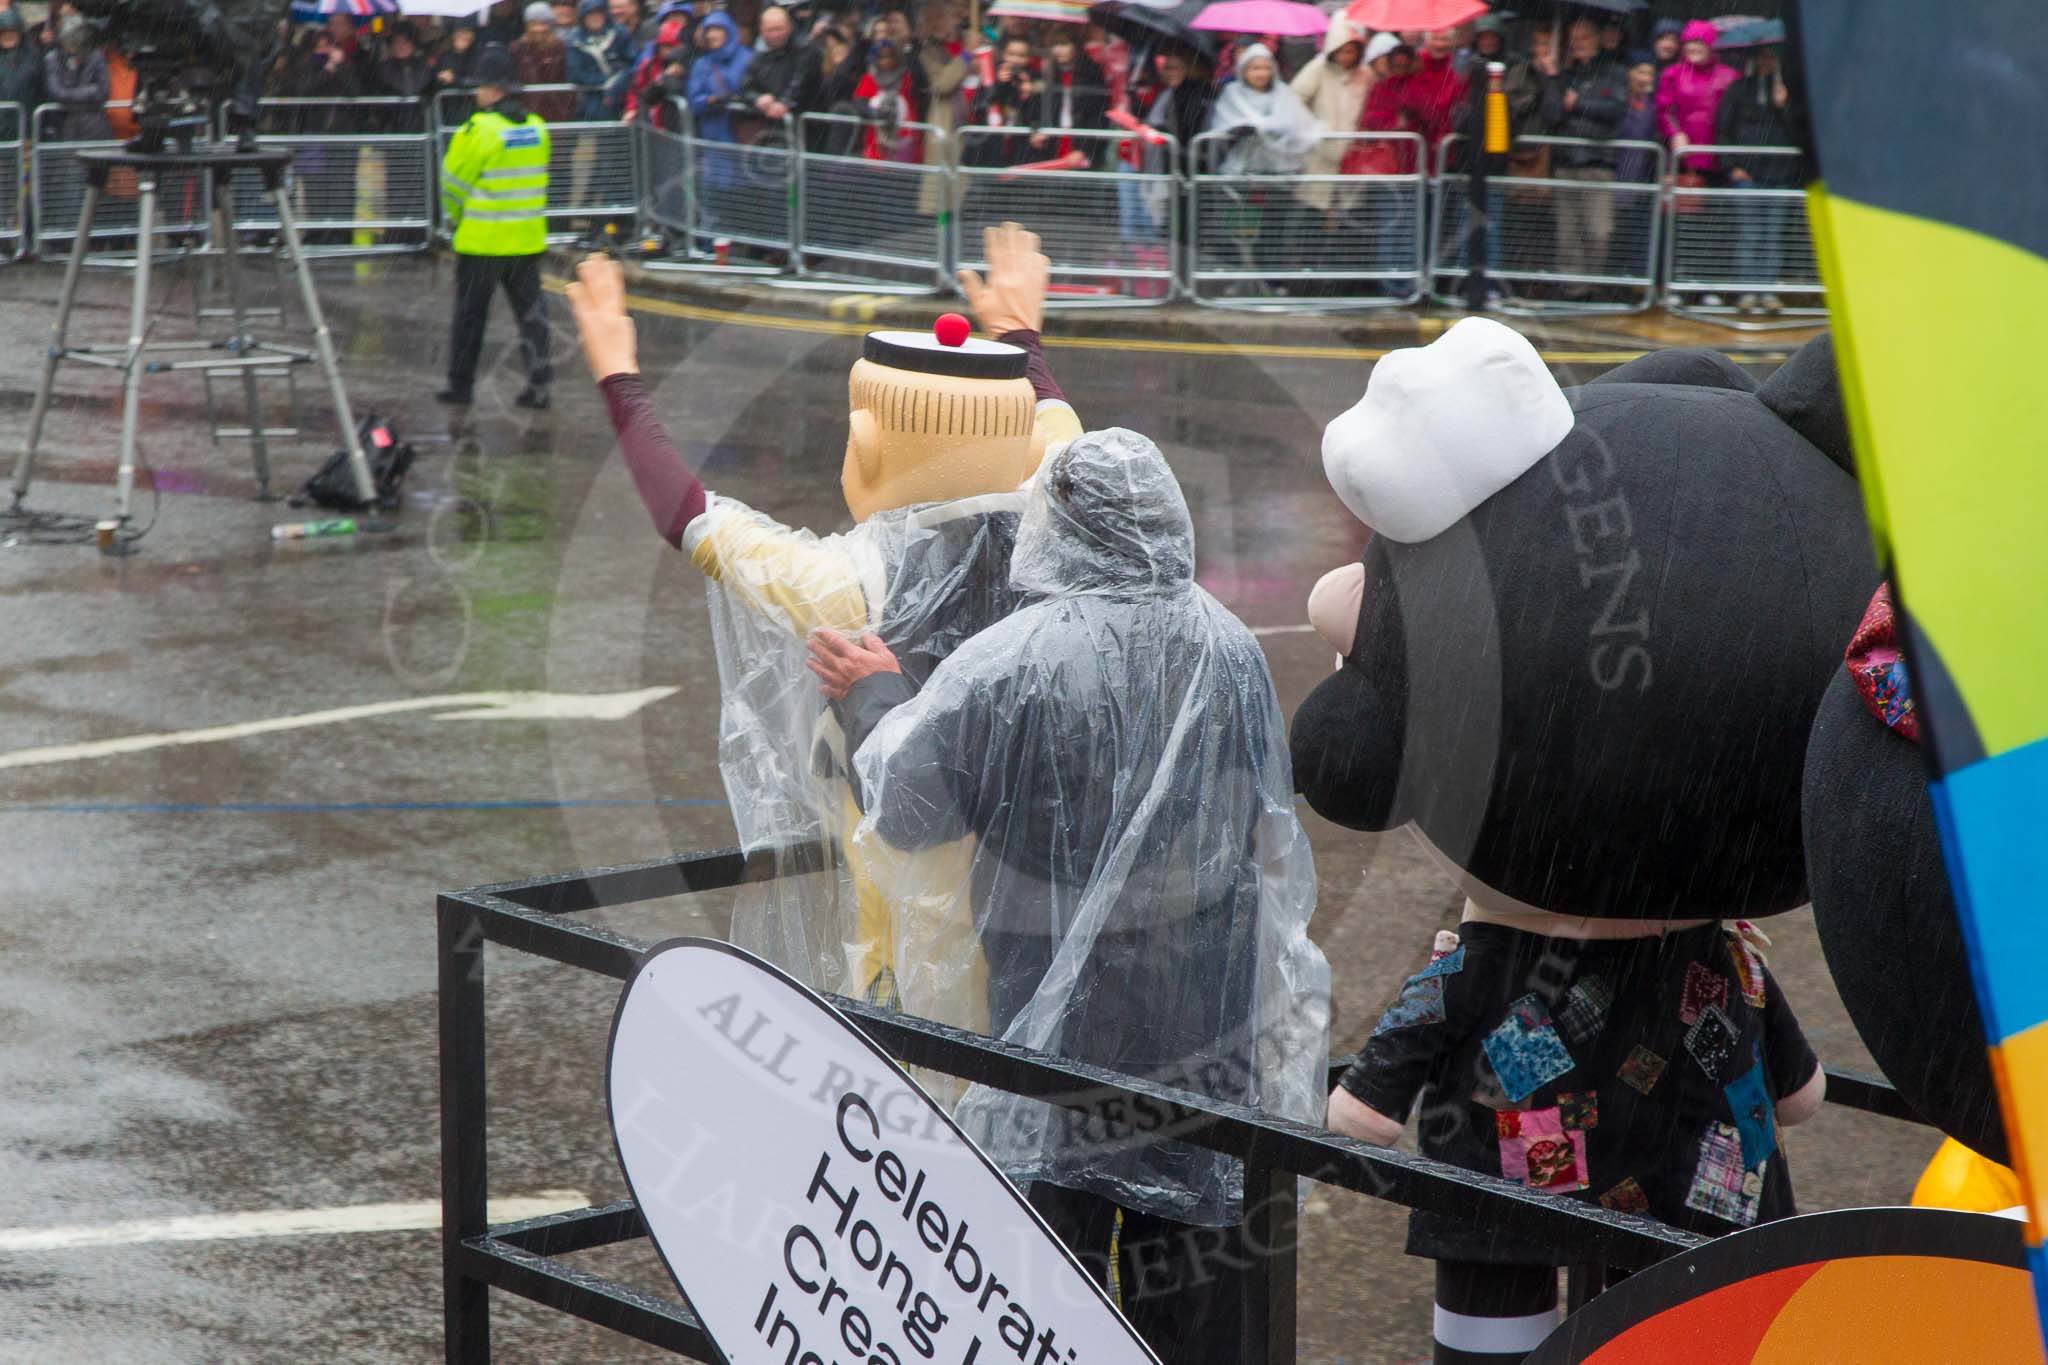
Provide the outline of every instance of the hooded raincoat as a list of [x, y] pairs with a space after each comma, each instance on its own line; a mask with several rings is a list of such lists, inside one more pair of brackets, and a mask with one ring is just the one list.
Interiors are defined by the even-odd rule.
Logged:
[[[1716, 60], [1710, 53], [1706, 62], [1696, 65], [1682, 59], [1663, 70], [1659, 80], [1656, 101], [1660, 128], [1667, 142], [1681, 133], [1693, 144], [1712, 145], [1719, 103], [1728, 87], [1740, 77], [1733, 68]], [[1716, 169], [1716, 159], [1710, 155], [1684, 155], [1677, 159], [1677, 170], [1704, 173]], [[1715, 42], [1714, 25], [1705, 21], [1692, 21], [1681, 33], [1685, 42]]]
[[[742, 43], [736, 23], [723, 11], [714, 11], [701, 22], [700, 30], [723, 30], [727, 39], [718, 49], [700, 48], [690, 66], [687, 79], [686, 94], [698, 138], [708, 141], [731, 142], [735, 140], [729, 105], [740, 96], [747, 70], [755, 55]], [[730, 179], [735, 174], [728, 161], [712, 163]]]
[[[839, 864], [738, 889], [729, 937], [820, 991], [855, 996], [979, 1030], [986, 1025], [985, 1001], [967, 902], [949, 891], [973, 852], [970, 845], [926, 847], [912, 861], [946, 870], [888, 868], [890, 885], [942, 888], [929, 897], [910, 890], [886, 900], [872, 859], [895, 862], [894, 854], [852, 845], [860, 814], [849, 786], [851, 748], [806, 664], [805, 637], [820, 626], [852, 635], [875, 631], [896, 655], [907, 681], [921, 684], [954, 649], [1016, 608], [1023, 598], [1010, 584], [1010, 559], [1025, 498], [1014, 491], [876, 512], [844, 532], [822, 536], [784, 525], [739, 501], [711, 494], [706, 511], [684, 530], [681, 546], [704, 574], [720, 682], [719, 765], [740, 844], [751, 852], [837, 844]], [[1079, 436], [1080, 422], [1064, 399], [1041, 398], [1033, 428], [1050, 443]]]
[[[1331, 18], [1319, 56], [1306, 64], [1289, 85], [1310, 111], [1323, 133], [1351, 133], [1359, 128], [1368, 95], [1377, 78], [1362, 59], [1363, 34], [1341, 15]], [[1359, 199], [1359, 190], [1325, 181], [1309, 181], [1297, 188], [1296, 197], [1311, 207], [1321, 210], [1350, 208]], [[1346, 150], [1355, 143], [1331, 137], [1316, 142], [1303, 169], [1311, 175], [1336, 175]], [[1348, 70], [1331, 59], [1341, 47], [1353, 43], [1361, 45], [1361, 60]]]
[[[892, 899], [967, 902], [986, 962], [989, 1029], [1003, 1040], [1306, 1122], [1322, 1113], [1329, 968], [1306, 934], [1316, 892], [1308, 844], [1294, 813], [1285, 729], [1262, 651], [1247, 629], [1193, 581], [1192, 525], [1178, 485], [1156, 445], [1139, 434], [1111, 428], [1055, 449], [1024, 493], [1008, 585], [1036, 600], [964, 644], [859, 744], [854, 768], [867, 813], [853, 840]], [[1242, 1169], [1235, 1161], [1176, 1140], [1158, 1120], [1075, 1125], [1045, 1103], [973, 1086], [958, 1105], [959, 1122], [1019, 1184], [1046, 1181], [1179, 1222], [1222, 1226], [1241, 1215]], [[903, 855], [972, 838], [972, 858], [948, 865]], [[927, 970], [967, 973], [968, 962], [929, 962]]]
[[1279, 78], [1277, 62], [1269, 48], [1256, 43], [1239, 55], [1239, 71], [1261, 60], [1273, 68], [1272, 83], [1263, 91], [1255, 90], [1240, 77], [1223, 88], [1210, 115], [1209, 131], [1224, 133], [1244, 133], [1228, 144], [1218, 169], [1223, 175], [1295, 174], [1301, 171], [1322, 130], [1299, 96]]

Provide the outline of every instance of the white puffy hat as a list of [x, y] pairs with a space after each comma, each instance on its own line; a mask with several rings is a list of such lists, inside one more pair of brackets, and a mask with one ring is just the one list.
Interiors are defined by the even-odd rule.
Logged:
[[1402, 45], [1399, 37], [1393, 32], [1382, 31], [1373, 35], [1366, 46], [1363, 62], [1369, 63], [1388, 53]]
[[1492, 319], [1473, 317], [1459, 321], [1428, 346], [1393, 351], [1374, 366], [1361, 401], [1327, 425], [1322, 445], [1326, 476], [1344, 504], [1371, 529], [1398, 542], [1415, 543], [1436, 537], [1536, 464], [1570, 433], [1575, 419], [1562, 390], [1527, 338]]

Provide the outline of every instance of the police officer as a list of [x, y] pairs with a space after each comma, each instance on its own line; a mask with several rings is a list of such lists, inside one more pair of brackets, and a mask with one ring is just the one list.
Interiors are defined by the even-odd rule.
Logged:
[[441, 165], [441, 196], [446, 219], [454, 225], [453, 248], [457, 255], [456, 295], [447, 386], [435, 395], [442, 403], [470, 404], [493, 288], [503, 286], [517, 320], [529, 382], [513, 400], [522, 407], [547, 409], [551, 379], [550, 336], [543, 305], [539, 266], [545, 249], [547, 187], [550, 140], [545, 122], [519, 105], [520, 84], [511, 54], [495, 45], [481, 53], [474, 67], [477, 110], [452, 137]]

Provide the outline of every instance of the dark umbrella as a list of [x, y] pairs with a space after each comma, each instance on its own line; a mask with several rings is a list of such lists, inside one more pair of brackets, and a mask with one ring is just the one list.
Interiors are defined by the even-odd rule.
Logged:
[[[1111, 34], [1125, 39], [1135, 51], [1182, 53], [1213, 66], [1216, 60], [1215, 46], [1206, 36], [1190, 28], [1187, 22], [1172, 12], [1148, 7], [1130, 0], [1104, 0], [1089, 8], [1090, 21]], [[1134, 61], [1133, 70], [1140, 69]]]
[[1648, 0], [1549, 0], [1525, 0], [1519, 12], [1520, 17], [1554, 17], [1576, 11], [1596, 11], [1622, 17], [1642, 12], [1648, 8]]

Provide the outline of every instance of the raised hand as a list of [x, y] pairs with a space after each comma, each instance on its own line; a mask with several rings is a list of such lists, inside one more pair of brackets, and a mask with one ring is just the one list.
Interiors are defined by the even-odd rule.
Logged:
[[576, 281], [567, 287], [567, 299], [577, 327], [587, 365], [597, 382], [619, 373], [638, 373], [635, 325], [625, 306], [623, 272], [617, 261], [603, 253], [592, 253], [576, 266]]
[[984, 230], [984, 255], [989, 267], [986, 279], [973, 270], [961, 269], [957, 277], [972, 312], [984, 330], [995, 337], [1014, 330], [1041, 331], [1050, 264], [1040, 249], [1040, 237], [1012, 221]]

